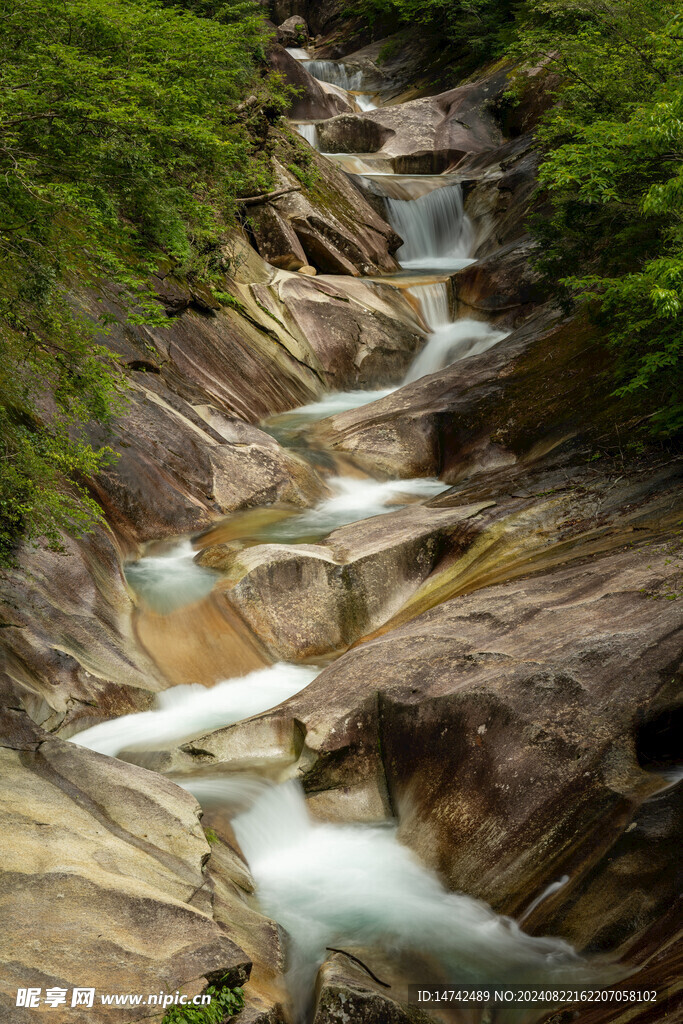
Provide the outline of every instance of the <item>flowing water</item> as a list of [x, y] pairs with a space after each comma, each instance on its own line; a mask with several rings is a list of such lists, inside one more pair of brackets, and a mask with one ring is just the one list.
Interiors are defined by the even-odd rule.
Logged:
[[252, 871], [264, 911], [282, 924], [293, 941], [289, 981], [300, 1016], [304, 1015], [316, 972], [328, 947], [378, 948], [395, 955], [402, 950], [413, 950], [418, 956], [430, 958], [439, 965], [445, 977], [460, 984], [532, 983], [539, 985], [582, 983], [588, 977], [583, 963], [568, 944], [558, 939], [527, 936], [512, 919], [497, 916], [486, 904], [464, 895], [450, 892], [397, 839], [394, 827], [317, 824], [310, 819], [300, 785], [292, 781], [263, 791], [250, 809], [233, 820], [234, 831]]
[[318, 80], [338, 87], [348, 92], [357, 91], [362, 91], [363, 85], [363, 75], [360, 69], [347, 67], [343, 62], [328, 60], [304, 60], [304, 66], [310, 75]]
[[188, 538], [164, 552], [145, 556], [125, 567], [126, 580], [147, 605], [159, 614], [167, 614], [177, 609], [200, 600], [212, 590], [216, 581], [215, 573], [199, 565], [194, 561], [196, 550]]
[[293, 122], [293, 126], [300, 135], [315, 149], [319, 149], [319, 145], [317, 125], [313, 122]]
[[401, 266], [407, 269], [439, 270], [444, 269], [454, 271], [471, 263], [470, 252], [473, 239], [472, 225], [464, 210], [462, 189], [459, 183], [436, 189], [416, 199], [404, 200], [385, 197], [387, 219], [405, 242], [395, 255]]
[[[312, 821], [298, 782], [273, 785], [266, 778], [227, 771], [220, 775], [195, 774], [177, 781], [207, 807], [219, 807], [233, 818], [234, 831], [254, 877], [261, 908], [285, 928], [290, 938], [288, 978], [297, 1020], [304, 1021], [312, 999], [316, 971], [331, 945], [376, 950], [390, 957], [414, 956], [413, 963], [431, 962], [441, 981], [578, 985], [589, 977], [586, 965], [563, 940], [527, 936], [517, 924], [467, 895], [450, 892], [397, 838], [395, 825], [330, 825]], [[240, 627], [216, 587], [220, 575], [197, 564], [194, 544], [186, 540], [164, 550], [153, 550], [126, 568], [126, 578], [139, 597], [138, 635], [171, 680], [183, 646], [190, 652], [180, 678], [192, 679], [192, 663], [201, 659], [205, 648], [213, 648], [212, 687], [182, 684], [157, 695], [155, 708], [98, 724], [72, 737], [72, 741], [113, 757], [128, 749], [165, 749], [273, 708], [311, 683], [320, 669], [287, 664], [265, 665], [255, 638], [242, 636], [238, 660], [214, 639], [227, 634], [234, 648]], [[392, 175], [391, 162], [376, 154], [342, 154], [330, 156], [350, 172], [379, 179], [389, 221], [404, 240], [397, 258], [411, 276], [395, 275], [394, 284], [405, 289], [428, 328], [427, 341], [406, 374], [405, 384], [496, 345], [506, 334], [481, 321], [452, 318], [447, 276], [471, 262], [473, 228], [464, 210], [461, 185], [432, 176]], [[260, 509], [238, 513], [208, 531], [203, 543], [293, 543], [322, 539], [333, 530], [437, 494], [446, 487], [439, 479], [375, 480], [349, 459], [345, 470], [332, 453], [310, 448], [309, 429], [318, 421], [389, 397], [398, 385], [380, 387], [332, 394], [264, 423], [262, 427], [325, 469], [327, 493], [311, 510]], [[341, 62], [311, 60], [307, 50], [288, 48], [317, 79], [347, 91], [361, 109], [371, 109], [375, 99], [366, 92], [362, 72]], [[314, 147], [318, 143], [315, 123], [299, 123], [296, 128]], [[564, 878], [550, 885], [529, 907], [527, 915], [566, 882]]]
[[251, 673], [241, 679], [223, 681], [210, 688], [197, 685], [178, 686], [159, 693], [153, 710], [123, 716], [94, 726], [75, 735], [71, 742], [114, 757], [125, 749], [165, 749], [195, 736], [201, 735], [270, 709], [301, 690], [315, 678], [320, 669], [280, 663]]

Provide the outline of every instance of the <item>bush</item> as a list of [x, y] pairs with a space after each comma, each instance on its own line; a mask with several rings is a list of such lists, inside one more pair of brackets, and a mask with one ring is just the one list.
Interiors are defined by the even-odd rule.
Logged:
[[[221, 272], [226, 234], [236, 218], [236, 197], [271, 185], [267, 135], [288, 101], [277, 80], [265, 72], [263, 16], [255, 3], [186, 2], [185, 8], [155, 0], [74, 0], [59, 6], [48, 0], [6, 0], [0, 22], [0, 380], [0, 564], [7, 564], [18, 536], [44, 537], [56, 545], [62, 528], [83, 532], [100, 516], [84, 489], [82, 479], [95, 473], [110, 453], [87, 443], [87, 423], [108, 421], [119, 407], [125, 381], [112, 356], [94, 342], [95, 326], [79, 316], [68, 294], [105, 279], [117, 285], [132, 322], [166, 323], [144, 281], [161, 257], [170, 258], [176, 273], [209, 281]], [[240, 108], [241, 99], [253, 93], [259, 101]]]

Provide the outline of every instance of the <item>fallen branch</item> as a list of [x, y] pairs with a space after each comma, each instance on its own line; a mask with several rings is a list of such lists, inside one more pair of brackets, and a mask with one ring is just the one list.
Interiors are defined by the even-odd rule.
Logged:
[[379, 979], [363, 961], [354, 955], [344, 950], [338, 949], [331, 947], [326, 947], [326, 950], [334, 953], [338, 953], [345, 956], [356, 963], [363, 968], [372, 979], [380, 985], [386, 988], [391, 988], [391, 985]]
[[302, 190], [299, 185], [285, 188], [256, 196], [240, 198], [237, 201], [243, 205], [250, 206], [262, 204], [270, 202], [286, 194]]

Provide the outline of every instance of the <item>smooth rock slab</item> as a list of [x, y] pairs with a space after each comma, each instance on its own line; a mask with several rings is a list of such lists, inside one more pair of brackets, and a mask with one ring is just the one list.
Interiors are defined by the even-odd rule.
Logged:
[[[14, 1006], [18, 987], [95, 987], [98, 993], [152, 993], [196, 986], [227, 974], [230, 984], [242, 984], [249, 978], [250, 960], [212, 918], [212, 894], [203, 870], [210, 849], [198, 820], [199, 807], [193, 797], [160, 776], [55, 739], [43, 740], [37, 731], [32, 750], [0, 749], [3, 878], [0, 889], [2, 916], [7, 925], [1, 937], [0, 1021], [16, 1024], [35, 1020], [35, 1011]], [[100, 1007], [92, 1010], [67, 1007], [49, 1011], [54, 1022], [122, 1021], [122, 1009]], [[126, 1009], [126, 1021], [150, 1016], [150, 1008]]]

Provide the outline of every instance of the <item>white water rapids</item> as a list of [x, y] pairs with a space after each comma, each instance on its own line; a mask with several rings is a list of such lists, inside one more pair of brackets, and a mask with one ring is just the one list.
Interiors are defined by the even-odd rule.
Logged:
[[209, 732], [270, 709], [299, 692], [313, 680], [319, 672], [318, 668], [281, 663], [251, 673], [241, 678], [222, 681], [211, 688], [192, 684], [173, 687], [157, 695], [155, 709], [127, 715], [98, 724], [71, 737], [73, 743], [114, 757], [125, 749], [165, 749], [189, 738]]
[[[262, 778], [231, 772], [226, 762], [224, 775], [176, 779], [206, 807], [218, 806], [233, 816], [234, 831], [254, 877], [261, 908], [284, 928], [290, 937], [288, 979], [298, 1022], [304, 1020], [313, 995], [315, 976], [329, 946], [351, 945], [396, 956], [412, 952], [436, 965], [440, 978], [456, 982], [561, 984], [563, 988], [590, 980], [585, 962], [561, 939], [528, 936], [512, 920], [496, 915], [487, 905], [466, 895], [451, 892], [398, 840], [395, 826], [317, 824], [309, 815], [302, 790], [295, 780], [275, 787]], [[404, 240], [397, 257], [404, 268], [424, 272], [408, 289], [430, 331], [426, 343], [406, 373], [404, 385], [496, 345], [507, 333], [475, 319], [452, 319], [448, 281], [426, 279], [450, 274], [472, 262], [473, 229], [464, 209], [461, 185], [446, 183], [412, 198], [384, 197], [388, 220]], [[74, 743], [114, 757], [126, 750], [164, 749], [269, 710], [307, 687], [318, 676], [319, 668], [279, 663], [238, 678], [226, 679], [209, 689], [198, 685], [179, 685], [157, 695], [154, 709], [100, 723], [72, 737]], [[330, 493], [315, 506], [264, 528], [257, 542], [293, 542], [323, 538], [339, 527], [389, 512], [403, 504], [432, 497], [446, 488], [438, 479], [378, 480], [360, 475], [326, 477]], [[147, 555], [125, 569], [128, 582], [156, 612], [162, 615], [204, 598], [215, 585], [217, 574], [196, 564], [193, 544], [187, 539], [170, 550]], [[357, 390], [331, 394], [271, 420], [268, 428], [295, 439], [313, 422], [389, 397], [397, 386]], [[346, 90], [363, 110], [375, 105], [363, 89], [363, 73], [336, 61], [311, 61], [306, 50], [289, 48], [317, 79]], [[345, 154], [338, 162], [355, 173], [392, 177], [381, 156]], [[318, 129], [311, 121], [294, 126], [315, 147]], [[547, 888], [529, 907], [527, 914], [565, 882], [564, 878]], [[402, 175], [399, 195], [411, 192]]]
[[483, 902], [447, 890], [397, 839], [394, 827], [320, 824], [311, 821], [300, 786], [293, 781], [261, 792], [251, 809], [234, 819], [234, 830], [254, 877], [263, 909], [286, 929], [293, 941], [288, 983], [302, 1018], [315, 975], [328, 946], [375, 947], [394, 954], [407, 949], [435, 960], [446, 978], [463, 983], [534, 983], [544, 987], [561, 978], [565, 986], [586, 976], [584, 964], [568, 944], [559, 939], [534, 937], [524, 934], [513, 920], [498, 916]]

